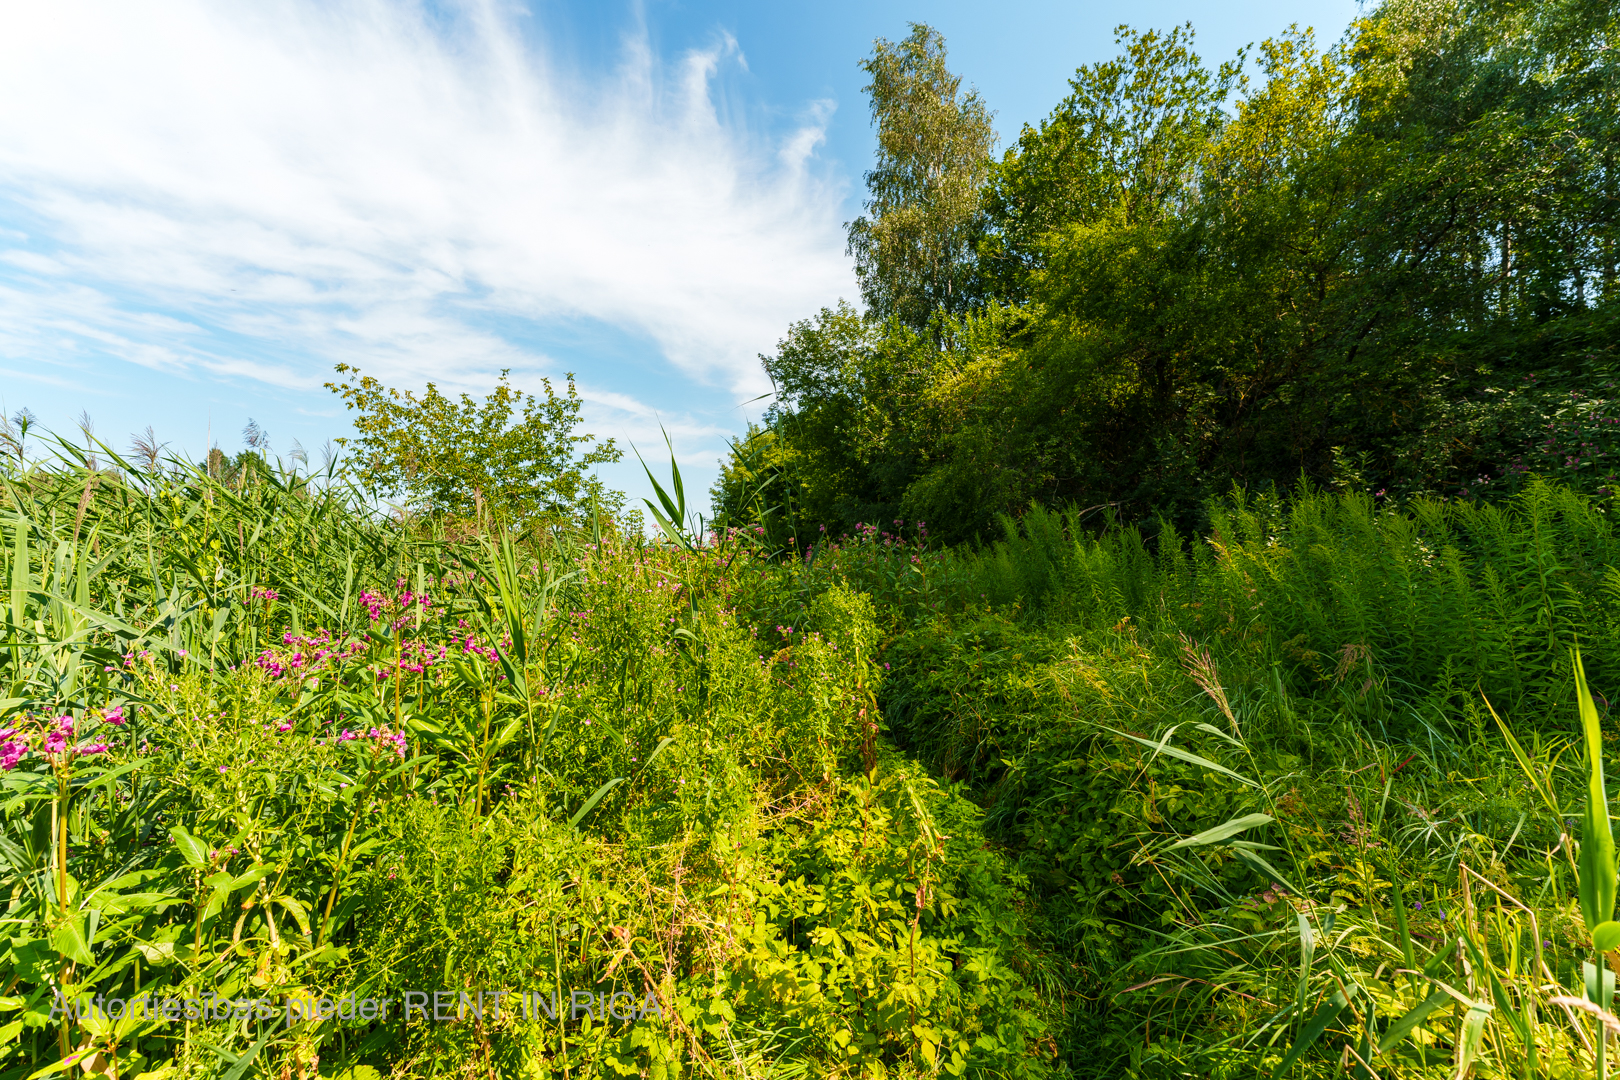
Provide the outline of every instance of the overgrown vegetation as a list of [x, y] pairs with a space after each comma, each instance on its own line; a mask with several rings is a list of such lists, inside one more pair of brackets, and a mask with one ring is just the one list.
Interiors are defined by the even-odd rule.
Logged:
[[[66, 445], [49, 468], [27, 462], [4, 475], [4, 800], [5, 996], [0, 1002], [0, 1076], [78, 1069], [110, 1076], [401, 1075], [739, 1075], [852, 1071], [1041, 1073], [1045, 1014], [1025, 979], [1019, 876], [975, 840], [978, 810], [872, 740], [879, 640], [870, 600], [845, 587], [817, 590], [788, 630], [764, 629], [754, 617], [795, 587], [740, 540], [688, 550], [596, 528], [525, 540], [503, 530], [456, 540], [368, 511], [333, 468], [314, 478], [261, 465], [226, 483], [179, 463], [109, 475]], [[406, 1023], [398, 1014], [408, 991], [486, 994], [507, 990], [507, 1009]], [[291, 1002], [392, 999], [390, 1019], [290, 1015]], [[185, 1014], [209, 996], [272, 1001], [271, 1014]], [[574, 992], [615, 1001], [614, 1015], [568, 1016]], [[565, 1015], [542, 1019], [539, 1002], [557, 995]], [[177, 1001], [174, 1017], [127, 1003]]]
[[866, 214], [849, 227], [866, 310], [831, 306], [792, 326], [766, 364], [778, 394], [758, 430], [733, 455], [716, 504], [737, 505], [736, 481], [761, 467], [798, 536], [898, 518], [927, 520], [945, 541], [993, 535], [995, 515], [1041, 505], [1113, 506], [1131, 520], [1165, 514], [1184, 530], [1207, 528], [1204, 506], [1232, 488], [1288, 490], [1300, 477], [1398, 496], [1473, 497], [1515, 489], [1535, 471], [1607, 499], [1615, 484], [1612, 429], [1617, 245], [1617, 9], [1607, 0], [1385, 0], [1330, 44], [1297, 27], [1215, 66], [1195, 54], [1192, 30], [1118, 31], [1119, 56], [1077, 69], [1068, 96], [992, 161], [983, 102], [947, 70], [943, 39], [923, 25], [901, 44], [880, 41], [867, 65], [879, 151]]
[[795, 326], [767, 365], [781, 397], [733, 454], [714, 493], [718, 530], [693, 529], [680, 476], [654, 478], [656, 541], [585, 470], [618, 452], [577, 435], [578, 400], [499, 387], [485, 402], [396, 394], [344, 367], [361, 438], [315, 473], [274, 462], [256, 424], [236, 458], [169, 460], [149, 432], [128, 462], [95, 443], [28, 442], [30, 417], [0, 431], [0, 791], [0, 1080], [46, 1077], [805, 1077], [1603, 1077], [1614, 1061], [1617, 868], [1605, 769], [1620, 738], [1610, 704], [1620, 675], [1620, 539], [1611, 520], [1614, 113], [1611, 5], [1390, 0], [1326, 54], [1296, 31], [1259, 48], [1261, 80], [1201, 65], [1188, 33], [1121, 33], [1122, 57], [1078, 71], [1069, 99], [992, 163], [986, 106], [945, 67], [943, 41], [925, 26], [866, 61], [881, 145], [867, 214], [850, 228], [868, 310], [842, 307]]
[[[772, 553], [764, 526], [655, 544], [603, 522], [529, 537], [373, 516], [333, 468], [312, 477], [258, 463], [225, 483], [178, 463], [111, 474], [64, 444], [52, 468], [26, 463], [4, 477], [5, 686], [6, 1077], [72, 1067], [109, 1076], [632, 1075], [1328, 1075], [1591, 1075], [1607, 1031], [1611, 961], [1614, 866], [1600, 763], [1616, 737], [1606, 695], [1620, 662], [1611, 598], [1620, 592], [1619, 537], [1587, 496], [1537, 480], [1502, 505], [1420, 502], [1399, 508], [1319, 490], [1212, 503], [1202, 537], [1033, 510], [984, 549], [935, 549], [921, 527], [877, 528]], [[393, 1015], [301, 1016], [303, 1002], [390, 1000]], [[265, 1014], [184, 1013], [209, 995], [274, 1002]], [[442, 1019], [398, 1014], [416, 992], [450, 994]], [[97, 1011], [135, 999], [178, 1002], [176, 1014]], [[1578, 641], [1593, 691], [1570, 663]]]

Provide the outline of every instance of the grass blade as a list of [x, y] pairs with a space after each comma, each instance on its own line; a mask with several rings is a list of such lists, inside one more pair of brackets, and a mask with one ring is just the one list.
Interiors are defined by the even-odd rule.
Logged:
[[1273, 819], [1270, 815], [1262, 813], [1253, 813], [1234, 819], [1181, 840], [1170, 846], [1167, 850], [1175, 850], [1220, 842], [1255, 827], [1270, 823]]
[[1274, 1080], [1288, 1070], [1344, 1012], [1360, 990], [1353, 982], [1347, 988], [1338, 990], [1319, 1008], [1282, 1061], [1271, 1074]]

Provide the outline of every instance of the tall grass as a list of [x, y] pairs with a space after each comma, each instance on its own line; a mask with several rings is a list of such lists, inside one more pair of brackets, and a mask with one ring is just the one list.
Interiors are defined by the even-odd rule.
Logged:
[[[1040, 1075], [1042, 1019], [1020, 972], [1017, 877], [977, 844], [974, 808], [870, 743], [877, 634], [871, 601], [846, 587], [802, 591], [744, 545], [653, 544], [599, 521], [582, 534], [451, 532], [377, 513], [332, 470], [315, 477], [256, 463], [226, 478], [178, 461], [96, 466], [87, 451], [63, 444], [51, 463], [14, 462], [0, 475], [5, 637], [0, 647], [0, 895], [7, 897], [0, 960], [0, 1079], [46, 1075], [284, 1077], [465, 1074], [790, 1076], [841, 1073]], [[438, 1023], [398, 1015], [405, 992], [628, 995], [657, 1007], [640, 1020], [476, 1012]], [[108, 1000], [207, 998], [272, 1000], [275, 1014], [105, 1012]], [[390, 1018], [289, 1015], [286, 1007], [347, 996], [392, 998]], [[753, 621], [788, 595], [804, 605], [785, 635]]]

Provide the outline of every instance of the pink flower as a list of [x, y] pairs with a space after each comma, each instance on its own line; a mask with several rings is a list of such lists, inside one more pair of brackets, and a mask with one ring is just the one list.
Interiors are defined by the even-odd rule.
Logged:
[[42, 750], [48, 754], [55, 754], [62, 753], [66, 750], [67, 742], [65, 735], [59, 731], [52, 731], [47, 733], [43, 743]]
[[104, 742], [99, 742], [81, 746], [77, 748], [76, 753], [80, 755], [94, 755], [104, 753], [108, 750], [108, 744]]
[[7, 771], [13, 770], [22, 757], [29, 751], [24, 739], [12, 737], [18, 733], [13, 729], [4, 729], [0, 734], [0, 769]]
[[123, 705], [116, 705], [102, 713], [102, 718], [103, 722], [117, 726], [121, 726], [126, 723], [127, 717], [123, 714]]

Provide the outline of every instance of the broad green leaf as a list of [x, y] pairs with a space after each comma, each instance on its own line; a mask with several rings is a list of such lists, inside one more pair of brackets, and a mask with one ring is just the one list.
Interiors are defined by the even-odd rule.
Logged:
[[274, 866], [267, 864], [258, 864], [232, 880], [229, 886], [230, 891], [235, 892], [246, 886], [257, 882], [274, 872]]
[[53, 948], [59, 953], [76, 963], [87, 964], [94, 964], [84, 932], [82, 918], [74, 918], [50, 932], [50, 941]]
[[1457, 1056], [1457, 1076], [1466, 1078], [1478, 1054], [1485, 1022], [1489, 1019], [1491, 1007], [1483, 1003], [1476, 1003], [1468, 1011], [1464, 1018]]
[[1601, 723], [1589, 690], [1579, 652], [1573, 652], [1578, 711], [1584, 735], [1587, 770], [1587, 795], [1578, 863], [1580, 907], [1588, 932], [1613, 918], [1616, 890], [1615, 846], [1608, 812], [1603, 769]]
[[235, 1063], [229, 1071], [225, 1073], [223, 1080], [239, 1080], [258, 1057], [263, 1048], [276, 1033], [277, 1029], [275, 1024], [268, 1024], [260, 1037]]
[[96, 906], [110, 915], [122, 914], [181, 902], [179, 898], [170, 893], [156, 892], [138, 892], [136, 893], [113, 893], [102, 896], [93, 901]]
[[310, 923], [307, 910], [301, 902], [295, 898], [284, 895], [278, 895], [271, 901], [281, 906], [292, 915], [302, 931], [307, 936], [310, 932]]
[[1378, 1052], [1384, 1053], [1401, 1043], [1436, 1009], [1450, 1002], [1453, 998], [1447, 992], [1437, 990], [1405, 1014], [1386, 1030], [1378, 1045]]
[[1253, 813], [1241, 817], [1232, 819], [1220, 825], [1183, 839], [1170, 846], [1167, 850], [1174, 850], [1220, 842], [1254, 827], [1270, 823], [1273, 819], [1270, 815], [1262, 813]]
[[1250, 847], [1234, 845], [1232, 849], [1233, 854], [1247, 862], [1276, 883], [1283, 886], [1296, 895], [1300, 895], [1301, 891], [1292, 884], [1289, 877], [1276, 868], [1257, 852]]
[[598, 788], [568, 822], [570, 828], [577, 827], [580, 822], [601, 800], [608, 793], [619, 784], [625, 782], [626, 777], [619, 777], [609, 781]]
[[664, 736], [660, 741], [654, 751], [649, 754], [645, 761], [641, 763], [643, 769], [649, 766], [675, 741], [674, 737], [668, 736]]
[[1588, 999], [1603, 1009], [1608, 1009], [1614, 995], [1616, 981], [1615, 972], [1586, 961], [1582, 966], [1583, 978]]
[[190, 833], [182, 826], [176, 825], [169, 830], [176, 847], [189, 865], [201, 869], [207, 865], [209, 850], [202, 841]]

